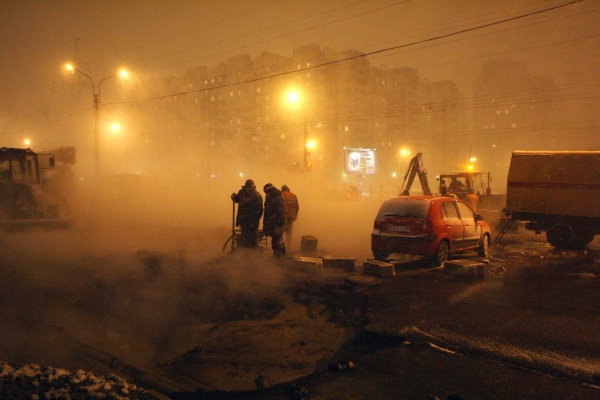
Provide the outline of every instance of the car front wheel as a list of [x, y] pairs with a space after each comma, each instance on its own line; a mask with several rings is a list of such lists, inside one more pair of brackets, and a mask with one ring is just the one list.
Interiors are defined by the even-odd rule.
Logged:
[[484, 235], [480, 243], [478, 250], [478, 255], [481, 257], [488, 257], [489, 251], [489, 237], [486, 233], [486, 235]]
[[439, 266], [443, 265], [445, 261], [449, 259], [450, 250], [449, 245], [447, 241], [444, 240], [439, 243], [434, 256], [434, 264], [435, 266]]

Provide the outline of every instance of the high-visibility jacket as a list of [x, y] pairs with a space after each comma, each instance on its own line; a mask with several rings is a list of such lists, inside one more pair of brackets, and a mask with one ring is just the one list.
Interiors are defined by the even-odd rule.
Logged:
[[289, 191], [281, 191], [286, 204], [287, 218], [294, 220], [296, 219], [299, 211], [299, 203], [296, 195]]

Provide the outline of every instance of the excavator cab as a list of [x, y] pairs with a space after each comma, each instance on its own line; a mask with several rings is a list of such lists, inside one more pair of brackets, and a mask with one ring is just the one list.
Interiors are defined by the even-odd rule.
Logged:
[[490, 194], [490, 179], [491, 181], [490, 173], [486, 173], [471, 171], [459, 171], [457, 172], [447, 172], [439, 175], [438, 179], [441, 185], [442, 180], [444, 180], [449, 192], [464, 200], [468, 192], [472, 190], [479, 195], [486, 194]]

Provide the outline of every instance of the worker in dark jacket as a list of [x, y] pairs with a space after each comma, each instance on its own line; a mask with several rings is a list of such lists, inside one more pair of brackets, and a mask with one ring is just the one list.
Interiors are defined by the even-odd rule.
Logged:
[[285, 241], [288, 247], [291, 247], [292, 235], [293, 223], [297, 218], [299, 210], [299, 204], [297, 196], [291, 191], [287, 185], [282, 185], [281, 192], [286, 204], [286, 239]]
[[248, 179], [237, 194], [232, 192], [231, 199], [235, 202], [239, 204], [236, 220], [236, 226], [241, 227], [241, 236], [239, 242], [240, 247], [258, 248], [258, 233], [259, 223], [263, 213], [263, 199], [261, 194], [257, 191], [253, 180]]
[[266, 236], [271, 236], [272, 240], [272, 248], [275, 256], [281, 256], [286, 254], [285, 245], [283, 238], [283, 234], [286, 228], [286, 208], [285, 201], [280, 191], [271, 183], [267, 183], [263, 188], [266, 195], [265, 199], [264, 208], [263, 231]]

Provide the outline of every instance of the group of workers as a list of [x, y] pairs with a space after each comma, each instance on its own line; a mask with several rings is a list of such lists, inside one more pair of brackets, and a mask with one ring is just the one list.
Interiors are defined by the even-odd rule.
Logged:
[[231, 200], [238, 204], [238, 210], [235, 225], [241, 228], [241, 234], [238, 240], [239, 247], [254, 248], [259, 248], [259, 239], [258, 235], [260, 220], [263, 216], [263, 235], [271, 237], [271, 246], [276, 256], [286, 255], [286, 247], [283, 238], [285, 232], [288, 243], [291, 242], [293, 224], [297, 217], [299, 210], [299, 203], [296, 195], [292, 193], [287, 185], [283, 185], [280, 190], [271, 183], [264, 185], [263, 190], [265, 194], [264, 205], [262, 196], [256, 188], [253, 179], [248, 179], [238, 192], [231, 194]]
[[466, 191], [466, 195], [464, 198], [465, 202], [476, 212], [477, 212], [479, 202], [479, 198], [475, 192], [473, 188], [467, 188], [467, 186], [461, 182], [454, 176], [452, 176], [450, 185], [447, 187], [444, 179], [440, 179], [440, 194], [444, 196], [458, 196], [459, 193], [464, 194]]

